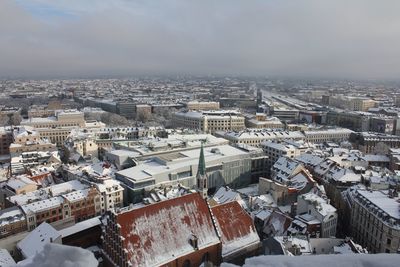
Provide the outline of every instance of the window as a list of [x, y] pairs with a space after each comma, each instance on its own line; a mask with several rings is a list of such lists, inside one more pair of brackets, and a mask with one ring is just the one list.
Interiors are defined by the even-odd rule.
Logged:
[[391, 239], [388, 238], [387, 241], [387, 245], [391, 245]]
[[191, 264], [190, 260], [186, 259], [188, 260], [185, 260], [182, 266], [183, 267], [190, 267], [191, 265]]

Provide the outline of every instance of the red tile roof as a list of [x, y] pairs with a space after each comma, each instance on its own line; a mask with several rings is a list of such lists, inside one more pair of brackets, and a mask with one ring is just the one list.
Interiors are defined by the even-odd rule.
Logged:
[[189, 238], [194, 234], [198, 239], [198, 245], [199, 249], [216, 244], [220, 242], [217, 232], [213, 224], [211, 214], [206, 201], [197, 193], [193, 193], [180, 197], [160, 202], [140, 208], [121, 213], [117, 215], [117, 222], [121, 227], [121, 234], [125, 239], [124, 246], [128, 251], [128, 258], [133, 266], [157, 266], [171, 261], [178, 257], [194, 251], [194, 249], [189, 242]]
[[248, 246], [253, 245], [259, 242], [260, 240], [255, 228], [252, 218], [247, 214], [237, 201], [234, 201], [212, 207], [212, 212], [217, 222], [219, 228], [221, 232], [222, 240], [222, 255], [227, 256], [235, 252]]

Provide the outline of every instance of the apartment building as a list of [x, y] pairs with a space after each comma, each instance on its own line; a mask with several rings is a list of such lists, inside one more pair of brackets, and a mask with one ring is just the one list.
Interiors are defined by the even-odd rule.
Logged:
[[221, 107], [220, 106], [219, 102], [211, 101], [191, 101], [186, 104], [186, 108], [189, 110], [217, 110]]
[[27, 226], [26, 219], [25, 215], [19, 207], [11, 207], [4, 209], [0, 210], [0, 238], [4, 238], [27, 230]]
[[334, 142], [338, 143], [344, 141], [348, 141], [349, 138], [351, 133], [355, 133], [353, 131], [348, 129], [342, 128], [335, 128], [331, 129], [318, 130], [310, 131], [304, 131], [305, 139], [306, 141], [316, 143], [330, 142]]
[[358, 133], [352, 133], [349, 139], [353, 146], [355, 148], [367, 154], [372, 153], [376, 153], [387, 154], [391, 148], [400, 148], [400, 136], [386, 134], [382, 133], [364, 132], [360, 132]]
[[247, 117], [245, 123], [246, 123], [246, 127], [250, 128], [263, 129], [283, 129], [284, 125], [278, 118], [274, 117], [269, 117], [264, 113], [256, 113], [256, 115], [255, 116]]
[[336, 95], [338, 96], [329, 96], [329, 105], [332, 106], [349, 110], [356, 111], [368, 111], [368, 109], [373, 107], [377, 104], [376, 103], [375, 101], [369, 98], [363, 97], [359, 97]]
[[217, 111], [198, 111], [178, 112], [173, 115], [173, 121], [174, 127], [177, 127], [193, 129], [205, 132], [228, 131], [237, 131], [241, 130], [245, 128], [245, 119], [239, 111], [233, 110], [221, 110]]
[[400, 249], [400, 225], [399, 202], [400, 200], [397, 193], [391, 190], [389, 191], [371, 191], [358, 189], [354, 193], [353, 202], [351, 210], [351, 223], [352, 235], [356, 242], [367, 248], [370, 251], [374, 253], [399, 253]]
[[216, 136], [222, 137], [226, 139], [233, 144], [241, 144], [254, 146], [259, 147], [262, 142], [268, 141], [291, 140], [304, 140], [305, 138], [303, 134], [299, 131], [286, 131], [278, 130], [256, 129], [244, 130], [239, 132], [235, 132], [231, 131], [225, 132], [220, 131], [216, 132]]
[[329, 200], [311, 192], [298, 196], [297, 207], [297, 215], [307, 214], [312, 216], [321, 223], [321, 230], [320, 237], [325, 238], [334, 237], [336, 236], [336, 232], [338, 216], [336, 209], [331, 205], [329, 204]]
[[268, 158], [269, 166], [270, 168], [280, 157], [284, 156], [290, 158], [294, 158], [300, 155], [301, 154], [301, 150], [292, 145], [282, 142], [281, 143], [272, 141], [267, 141], [260, 144], [265, 153]]
[[37, 201], [25, 204], [20, 206], [27, 218], [27, 225], [28, 231], [31, 231], [43, 222], [52, 223], [64, 220], [72, 219], [78, 222], [101, 215], [101, 202], [100, 195], [94, 187], [89, 187], [91, 188], [80, 189], [58, 196], [52, 197]]
[[0, 156], [4, 156], [10, 154], [9, 147], [10, 145], [13, 141], [13, 135], [11, 127], [1, 127], [0, 130]]

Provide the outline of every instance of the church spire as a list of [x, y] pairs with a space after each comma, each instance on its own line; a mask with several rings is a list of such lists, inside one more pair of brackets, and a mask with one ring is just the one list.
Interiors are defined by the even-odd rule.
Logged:
[[196, 189], [197, 191], [202, 194], [203, 198], [207, 198], [208, 188], [208, 179], [206, 171], [206, 167], [204, 153], [203, 143], [202, 142], [201, 146], [199, 159], [197, 175], [196, 176], [196, 182], [197, 180]]
[[201, 175], [202, 176], [206, 175], [206, 169], [204, 153], [203, 142], [201, 145], [199, 161], [198, 165], [198, 169], [197, 176]]

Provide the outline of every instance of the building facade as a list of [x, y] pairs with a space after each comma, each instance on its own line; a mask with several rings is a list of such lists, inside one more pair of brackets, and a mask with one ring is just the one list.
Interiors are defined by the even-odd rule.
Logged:
[[370, 251], [374, 253], [399, 253], [400, 245], [400, 227], [399, 204], [399, 197], [395, 192], [381, 191], [377, 191], [357, 190], [354, 195], [354, 199], [351, 211], [351, 226], [353, 238], [360, 244], [365, 247]]

